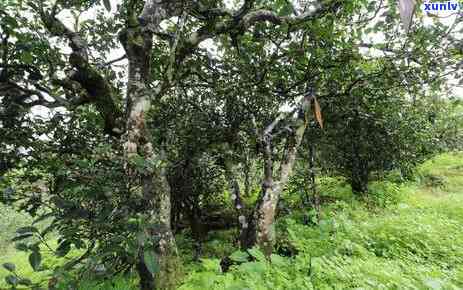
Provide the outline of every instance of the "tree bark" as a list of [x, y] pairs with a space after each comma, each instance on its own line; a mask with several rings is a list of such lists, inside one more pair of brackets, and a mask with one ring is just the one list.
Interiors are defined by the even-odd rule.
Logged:
[[233, 161], [229, 160], [225, 160], [224, 163], [225, 174], [228, 184], [231, 196], [232, 201], [238, 217], [240, 247], [243, 247], [242, 241], [249, 225], [248, 224], [247, 218], [245, 213], [245, 209], [242, 201], [240, 187], [237, 178], [238, 174], [237, 165]]
[[[131, 161], [140, 156], [147, 162], [158, 163], [163, 159], [160, 153], [156, 154], [151, 141], [152, 137], [146, 126], [146, 113], [150, 108], [150, 98], [148, 88], [144, 80], [147, 70], [144, 69], [143, 64], [136, 59], [129, 59], [129, 84], [127, 97], [129, 110], [127, 124], [127, 140], [124, 146], [127, 162], [127, 172], [129, 179], [135, 184], [141, 186], [143, 197], [149, 205], [149, 210], [147, 214], [147, 228], [151, 241], [151, 246], [154, 250], [156, 262], [159, 266], [159, 270], [151, 277], [144, 272], [140, 272], [141, 284], [142, 289], [149, 289], [153, 283], [143, 279], [153, 279], [157, 289], [174, 289], [178, 262], [177, 251], [173, 234], [171, 230], [170, 216], [171, 212], [170, 189], [167, 180], [165, 170], [162, 165], [156, 168], [150, 168], [141, 172], [131, 164]], [[136, 190], [137, 186], [132, 189]]]
[[264, 164], [264, 174], [261, 192], [252, 215], [245, 235], [243, 235], [242, 243], [245, 248], [249, 248], [256, 245], [263, 251], [266, 256], [271, 256], [275, 242], [275, 232], [274, 223], [277, 204], [282, 191], [286, 185], [294, 167], [297, 151], [300, 145], [308, 123], [307, 116], [312, 98], [308, 95], [303, 100], [300, 108], [301, 114], [296, 118], [294, 126], [287, 140], [285, 155], [280, 165], [279, 171], [276, 179], [274, 179], [273, 164], [272, 132], [279, 122], [285, 118], [284, 114], [279, 116], [264, 130], [264, 134], [261, 139], [262, 141]]
[[354, 118], [352, 128], [351, 127], [352, 132], [351, 145], [352, 145], [351, 166], [351, 176], [350, 181], [352, 192], [362, 194], [368, 192], [368, 179], [369, 175], [368, 168], [368, 162], [362, 155], [361, 149], [362, 131], [361, 122], [359, 110], [359, 102], [357, 97], [351, 92], [351, 96], [353, 101], [354, 114]]
[[[121, 33], [120, 39], [125, 48], [129, 64], [129, 71], [127, 91], [127, 109], [126, 138], [124, 149], [126, 161], [126, 171], [132, 186], [131, 191], [135, 191], [141, 188], [143, 197], [148, 206], [145, 216], [146, 225], [144, 230], [148, 237], [148, 243], [141, 245], [140, 262], [137, 268], [140, 278], [140, 289], [145, 290], [152, 290], [153, 284], [158, 289], [174, 289], [178, 278], [178, 273], [180, 264], [174, 237], [171, 228], [171, 202], [170, 190], [164, 166], [161, 162], [164, 158], [162, 150], [153, 150], [153, 137], [147, 127], [146, 116], [151, 106], [151, 98], [159, 94], [160, 88], [150, 90], [149, 85], [152, 80], [150, 62], [152, 50], [153, 31], [142, 26], [133, 26]], [[162, 6], [155, 3], [148, 4], [152, 1], [147, 1], [144, 10], [150, 9], [150, 24], [157, 27], [162, 19], [167, 15]], [[136, 158], [141, 158], [149, 165], [141, 170], [133, 163]], [[148, 251], [153, 252], [155, 261], [145, 261], [147, 257], [153, 259], [152, 255], [145, 255]], [[148, 265], [157, 264], [156, 270], [150, 269]]]
[[[368, 183], [369, 175], [367, 165], [365, 160], [362, 160], [357, 151], [355, 149], [352, 164], [352, 172], [350, 181], [352, 192], [362, 194], [366, 193], [368, 190]], [[356, 146], [358, 145], [353, 145]]]
[[320, 195], [318, 191], [317, 190], [316, 183], [315, 162], [315, 148], [314, 144], [310, 144], [309, 147], [309, 182], [311, 187], [312, 195], [312, 202], [311, 202], [316, 212], [317, 221], [320, 222]]

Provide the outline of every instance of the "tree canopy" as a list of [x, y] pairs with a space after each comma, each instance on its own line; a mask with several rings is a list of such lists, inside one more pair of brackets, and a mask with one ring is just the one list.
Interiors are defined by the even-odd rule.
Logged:
[[22, 246], [30, 254], [31, 264], [40, 265], [39, 244], [44, 243], [48, 234], [57, 233], [59, 245], [53, 252], [65, 257], [73, 246], [84, 252], [55, 271], [57, 276], [82, 264], [81, 274], [102, 264], [110, 275], [136, 268], [142, 289], [173, 289], [178, 281], [181, 260], [175, 239], [176, 232], [189, 228], [198, 244], [198, 258], [202, 236], [208, 231], [233, 227], [238, 228], [237, 243], [243, 250], [258, 246], [267, 257], [271, 255], [275, 241], [274, 223], [279, 199], [296, 170], [298, 174], [311, 155], [325, 173], [344, 175], [356, 193], [367, 194], [371, 175], [398, 169], [405, 179], [417, 163], [442, 149], [461, 148], [462, 141], [457, 118], [452, 108], [451, 84], [462, 80], [463, 54], [461, 12], [444, 21], [417, 9], [412, 1], [337, 0], [303, 1], [240, 1], [84, 0], [62, 1], [9, 0], [0, 3], [0, 170], [3, 201], [31, 214], [37, 223], [48, 221], [46, 229], [23, 228], [23, 237], [36, 237], [35, 243]]

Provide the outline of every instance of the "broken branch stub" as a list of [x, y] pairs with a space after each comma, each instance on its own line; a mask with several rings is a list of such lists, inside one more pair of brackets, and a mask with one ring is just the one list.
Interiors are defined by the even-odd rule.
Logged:
[[399, 0], [399, 8], [401, 21], [403, 25], [406, 32], [408, 32], [410, 28], [415, 10], [416, 8], [416, 0]]

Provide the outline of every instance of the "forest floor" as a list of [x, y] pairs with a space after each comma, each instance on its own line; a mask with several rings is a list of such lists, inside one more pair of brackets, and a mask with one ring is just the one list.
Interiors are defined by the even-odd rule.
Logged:
[[[204, 248], [205, 258], [200, 262], [192, 262], [191, 241], [185, 236], [179, 236], [179, 245], [186, 265], [184, 281], [180, 289], [202, 290], [247, 289], [257, 290], [272, 289], [457, 289], [463, 289], [463, 153], [446, 153], [438, 156], [416, 168], [416, 181], [397, 184], [397, 176], [391, 174], [382, 181], [372, 183], [370, 187], [370, 197], [366, 199], [353, 196], [346, 182], [333, 178], [321, 178], [320, 191], [328, 202], [322, 206], [322, 220], [316, 225], [303, 225], [301, 211], [291, 210], [278, 219], [277, 227], [278, 242], [275, 253], [268, 262], [255, 248], [248, 253], [237, 251], [233, 245], [234, 231], [211, 234]], [[9, 240], [14, 236], [14, 228], [28, 223], [30, 219], [2, 207], [3, 217], [0, 223], [0, 247], [3, 253], [0, 257], [0, 263], [13, 262], [21, 274], [35, 281], [43, 278], [40, 273], [34, 273], [28, 264], [27, 255], [16, 251]], [[135, 289], [136, 280], [121, 277], [110, 282], [100, 283], [93, 281], [83, 281], [78, 289]], [[236, 263], [226, 274], [221, 272], [219, 263], [222, 256], [230, 255]], [[289, 208], [298, 201], [289, 196], [284, 196], [283, 202]], [[7, 274], [6, 269], [0, 269], [0, 289], [6, 289], [3, 279]], [[59, 260], [44, 255], [44, 264], [51, 266]], [[254, 257], [249, 263], [248, 254]]]
[[[221, 273], [214, 258], [204, 261], [202, 267], [189, 275], [181, 289], [320, 289], [463, 289], [463, 153], [441, 154], [416, 168], [416, 181], [396, 184], [397, 175], [392, 174], [379, 182], [373, 182], [370, 186], [369, 199], [354, 197], [345, 182], [330, 178], [321, 179], [320, 192], [335, 201], [323, 205], [321, 222], [317, 225], [303, 225], [299, 212], [295, 212], [279, 219], [277, 230], [279, 240], [277, 251], [290, 257], [273, 256], [271, 263], [260, 259], [259, 253], [252, 254], [256, 261], [241, 264], [225, 274]], [[240, 252], [235, 252], [236, 259], [240, 260]]]

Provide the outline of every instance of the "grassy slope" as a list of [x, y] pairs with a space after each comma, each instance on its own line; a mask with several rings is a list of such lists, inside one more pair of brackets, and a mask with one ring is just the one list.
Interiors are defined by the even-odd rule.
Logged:
[[[191, 272], [180, 289], [237, 289], [452, 289], [463, 289], [463, 202], [463, 154], [444, 154], [422, 165], [419, 169], [420, 182], [403, 186], [377, 184], [372, 188], [380, 201], [390, 199], [389, 193], [402, 194], [400, 204], [390, 205], [387, 209], [379, 210], [353, 198], [346, 185], [333, 182], [321, 188], [326, 195], [337, 195], [337, 201], [323, 207], [323, 218], [319, 226], [306, 226], [301, 224], [297, 214], [279, 220], [279, 247], [291, 249], [298, 254], [290, 258], [274, 255], [270, 264], [257, 251], [252, 253], [257, 261], [244, 263], [225, 274], [220, 272], [217, 257], [223, 256], [232, 249], [224, 241], [230, 235], [218, 234], [216, 239], [205, 246], [206, 255], [213, 258], [204, 260], [201, 265], [190, 263], [187, 267]], [[37, 280], [41, 278], [31, 270], [26, 255], [16, 252], [11, 245], [5, 245], [5, 240], [12, 236], [11, 219], [0, 224], [4, 249], [8, 249], [1, 258], [0, 262], [15, 262], [23, 275]], [[83, 282], [79, 289], [135, 289], [133, 283], [118, 279], [113, 281], [114, 287], [107, 283], [98, 287], [90, 282]], [[46, 264], [52, 267], [53, 259], [46, 257]], [[187, 250], [184, 256], [187, 261], [191, 255]], [[6, 271], [1, 269], [0, 274], [2, 281]], [[239, 261], [241, 253], [235, 253], [235, 258]], [[15, 221], [24, 221], [24, 218], [14, 217]], [[6, 285], [0, 284], [0, 289]]]
[[[324, 208], [324, 217], [320, 225], [315, 227], [305, 226], [299, 223], [295, 217], [280, 221], [280, 228], [286, 230], [279, 245], [296, 248], [298, 253], [294, 258], [274, 256], [271, 264], [260, 260], [256, 254], [257, 261], [243, 264], [223, 275], [218, 271], [217, 260], [207, 260], [198, 272], [191, 274], [181, 289], [352, 289], [463, 289], [463, 201], [463, 154], [444, 154], [422, 165], [419, 169], [421, 183], [405, 185], [399, 188], [395, 186], [383, 187], [397, 191], [403, 195], [400, 203], [383, 210], [367, 209], [364, 202], [359, 202], [347, 194], [336, 202]], [[338, 192], [347, 192], [340, 185]]]

